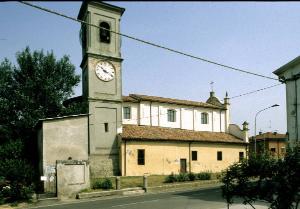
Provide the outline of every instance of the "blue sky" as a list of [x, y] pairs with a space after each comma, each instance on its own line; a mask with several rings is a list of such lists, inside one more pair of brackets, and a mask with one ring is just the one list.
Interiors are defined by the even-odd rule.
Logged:
[[[271, 73], [287, 62], [300, 55], [300, 26], [300, 2], [159, 2], [110, 2], [126, 9], [121, 22], [121, 32], [130, 35], [211, 60], [272, 77], [276, 77]], [[222, 100], [227, 90], [230, 97], [276, 84], [276, 81], [228, 70], [220, 67], [139, 43], [122, 37], [123, 75], [123, 95], [135, 93], [199, 101], [206, 101], [209, 95], [211, 81], [214, 81], [214, 89], [218, 97]], [[70, 56], [72, 62], [76, 67], [77, 74], [81, 74], [80, 63], [82, 58], [79, 40], [79, 23], [37, 10], [17, 2], [0, 2], [0, 59], [8, 58], [15, 63], [15, 53], [30, 45], [31, 50], [42, 49], [46, 51], [53, 50], [58, 59], [65, 54]], [[246, 120], [250, 123], [250, 134], [254, 134], [254, 116], [259, 110], [277, 103], [280, 107], [270, 109], [261, 113], [258, 119], [257, 130], [286, 132], [285, 86], [281, 85], [264, 91], [231, 100], [231, 118], [233, 123], [240, 125]], [[81, 2], [34, 2], [34, 3], [60, 12], [70, 16], [77, 17]], [[81, 85], [75, 89], [75, 95], [81, 95]]]

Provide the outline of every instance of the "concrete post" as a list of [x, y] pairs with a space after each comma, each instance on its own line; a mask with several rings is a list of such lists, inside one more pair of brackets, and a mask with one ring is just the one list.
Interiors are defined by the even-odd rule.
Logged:
[[116, 178], [116, 190], [120, 190], [121, 189], [120, 178], [118, 175]]
[[145, 191], [146, 192], [147, 192], [148, 182], [147, 176], [145, 174], [143, 177], [143, 188]]

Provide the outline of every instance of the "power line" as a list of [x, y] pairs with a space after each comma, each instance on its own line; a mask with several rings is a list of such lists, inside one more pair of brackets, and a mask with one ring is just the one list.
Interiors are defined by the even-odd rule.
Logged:
[[227, 65], [213, 61], [203, 58], [196, 56], [183, 52], [173, 49], [148, 41], [147, 41], [124, 34], [114, 31], [86, 22], [57, 12], [52, 10], [29, 3], [28, 2], [20, 1], [20, 3], [33, 7], [37, 9], [51, 13], [71, 20], [84, 24], [101, 29], [109, 31], [113, 33], [133, 40], [149, 45], [159, 48], [176, 53], [185, 56], [199, 60], [212, 64], [223, 67], [224, 68], [234, 70], [240, 72], [249, 74], [269, 79], [279, 81], [279, 79], [274, 78], [256, 73], [255, 73], [241, 69]]
[[[278, 86], [283, 84], [284, 83], [279, 83], [281, 84], [278, 84], [270, 86], [255, 90], [245, 93], [235, 96], [228, 98], [231, 99], [232, 99], [247, 95], [255, 93], [261, 91], [271, 88]], [[150, 114], [152, 115], [145, 117], [134, 118], [130, 119], [131, 120], [136, 121], [138, 123], [139, 120], [150, 118], [159, 118], [159, 116], [167, 115], [169, 113], [159, 113], [154, 115]], [[123, 120], [119, 121], [106, 122], [109, 123], [122, 123], [125, 121]], [[105, 124], [105, 122], [101, 123], [96, 123], [99, 124]], [[223, 101], [225, 100], [220, 100]], [[126, 123], [125, 124], [126, 126]]]
[[259, 89], [255, 90], [245, 93], [231, 97], [228, 99], [232, 99], [247, 95], [255, 93], [261, 91], [271, 88], [278, 86], [283, 84], [284, 83], [280, 83], [275, 85], [274, 85]]

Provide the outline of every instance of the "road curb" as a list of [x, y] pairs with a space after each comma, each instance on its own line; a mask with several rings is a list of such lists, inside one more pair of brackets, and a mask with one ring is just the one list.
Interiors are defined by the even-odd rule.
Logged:
[[118, 190], [100, 191], [90, 192], [86, 192], [78, 193], [76, 196], [77, 199], [82, 199], [97, 198], [106, 196], [123, 195], [127, 195], [140, 194], [145, 192], [142, 187], [136, 187], [134, 188], [127, 188]]
[[197, 188], [200, 188], [204, 186], [220, 186], [221, 184], [219, 180], [205, 180], [201, 181], [197, 181], [185, 183], [177, 184], [172, 183], [167, 185], [158, 186], [152, 187], [148, 187], [147, 189], [147, 193], [154, 193], [164, 191], [169, 192], [167, 191], [181, 190]]
[[183, 183], [178, 184], [172, 183], [165, 185], [150, 187], [145, 188], [147, 189], [140, 188], [142, 187], [129, 188], [117, 190], [104, 191], [86, 192], [78, 193], [76, 196], [77, 199], [82, 199], [99, 198], [109, 196], [131, 195], [139, 195], [144, 193], [147, 194], [147, 193], [151, 194], [163, 192], [167, 192], [184, 190], [188, 190], [192, 189], [201, 188], [217, 187], [223, 185], [218, 181], [220, 180], [204, 180], [202, 181], [198, 181]]

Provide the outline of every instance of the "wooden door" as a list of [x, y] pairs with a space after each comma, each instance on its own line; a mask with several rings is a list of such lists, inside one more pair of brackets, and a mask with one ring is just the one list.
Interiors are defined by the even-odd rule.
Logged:
[[187, 172], [186, 168], [187, 170], [186, 159], [180, 159], [180, 172], [182, 173], [186, 173]]

